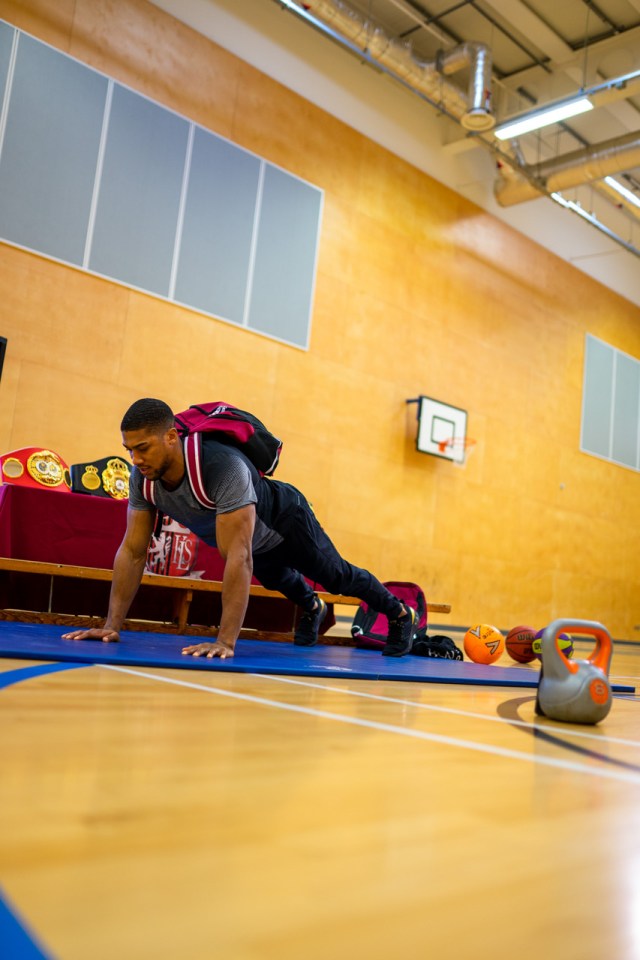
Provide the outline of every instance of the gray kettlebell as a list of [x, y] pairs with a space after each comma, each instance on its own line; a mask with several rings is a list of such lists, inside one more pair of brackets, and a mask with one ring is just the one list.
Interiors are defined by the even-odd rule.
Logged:
[[[612, 639], [606, 628], [601, 623], [583, 620], [559, 619], [554, 621], [545, 629], [541, 639], [541, 654], [542, 664], [536, 703], [536, 713], [555, 720], [585, 724], [595, 724], [606, 717], [612, 705], [612, 696], [608, 675], [612, 652]], [[595, 637], [596, 645], [594, 651], [587, 660], [568, 659], [559, 648], [558, 638], [563, 631]]]

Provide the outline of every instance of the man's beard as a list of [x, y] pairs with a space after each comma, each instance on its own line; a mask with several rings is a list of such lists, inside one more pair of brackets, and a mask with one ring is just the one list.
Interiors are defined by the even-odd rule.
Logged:
[[153, 472], [151, 476], [147, 475], [147, 479], [148, 479], [152, 482], [156, 482], [162, 478], [169, 468], [170, 464], [170, 458], [167, 456], [163, 462]]

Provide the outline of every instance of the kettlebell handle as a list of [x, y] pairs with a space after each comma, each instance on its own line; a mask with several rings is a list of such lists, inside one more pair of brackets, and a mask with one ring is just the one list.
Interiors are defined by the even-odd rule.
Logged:
[[596, 642], [594, 650], [588, 658], [588, 662], [599, 668], [608, 676], [612, 650], [612, 639], [606, 627], [599, 622], [566, 618], [560, 618], [548, 625], [543, 634], [542, 642], [549, 641], [554, 643], [558, 652], [562, 657], [571, 672], [577, 672], [578, 664], [567, 659], [562, 652], [557, 644], [558, 637], [564, 631], [574, 634], [593, 636]]

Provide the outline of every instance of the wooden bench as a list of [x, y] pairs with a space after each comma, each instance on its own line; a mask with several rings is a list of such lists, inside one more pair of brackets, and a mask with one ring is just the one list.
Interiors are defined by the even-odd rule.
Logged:
[[[10, 593], [5, 590], [0, 611], [0, 620], [15, 620], [83, 627], [102, 626], [104, 617], [80, 615], [54, 610], [54, 587], [57, 580], [111, 582], [112, 569], [97, 568], [5, 558], [0, 558], [0, 572], [23, 575], [29, 577], [49, 577], [48, 602], [46, 610], [15, 609], [11, 604]], [[210, 635], [215, 632], [215, 624], [200, 625], [189, 622], [192, 602], [195, 594], [221, 594], [222, 581], [143, 574], [140, 588], [165, 589], [173, 594], [173, 617], [172, 621], [139, 620], [127, 619], [123, 628], [190, 635]], [[243, 629], [240, 636], [248, 638], [292, 640], [297, 608], [281, 594], [258, 585], [251, 585], [249, 597], [279, 600], [289, 605], [293, 614], [289, 630], [272, 631]], [[319, 591], [319, 595], [330, 607], [332, 614], [334, 605], [357, 606], [360, 601], [356, 598]], [[450, 604], [427, 603], [428, 613], [450, 614]], [[350, 638], [329, 637], [324, 640], [330, 643], [351, 643]]]

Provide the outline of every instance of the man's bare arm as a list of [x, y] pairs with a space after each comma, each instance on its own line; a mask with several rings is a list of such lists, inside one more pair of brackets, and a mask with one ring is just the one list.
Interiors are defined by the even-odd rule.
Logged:
[[243, 623], [248, 602], [253, 567], [252, 558], [252, 541], [255, 524], [255, 506], [249, 505], [229, 513], [216, 516], [216, 539], [218, 548], [225, 561], [222, 591], [222, 616], [217, 638], [215, 642], [205, 642], [183, 648], [183, 653], [200, 656], [227, 658], [233, 656], [236, 641]]
[[108, 614], [104, 627], [75, 631], [63, 635], [63, 639], [79, 640], [90, 639], [100, 639], [106, 642], [113, 642], [119, 640], [119, 633], [125, 618], [140, 584], [144, 569], [148, 544], [153, 531], [154, 513], [144, 510], [133, 510], [129, 508], [127, 515], [127, 526], [124, 538], [115, 556]]

